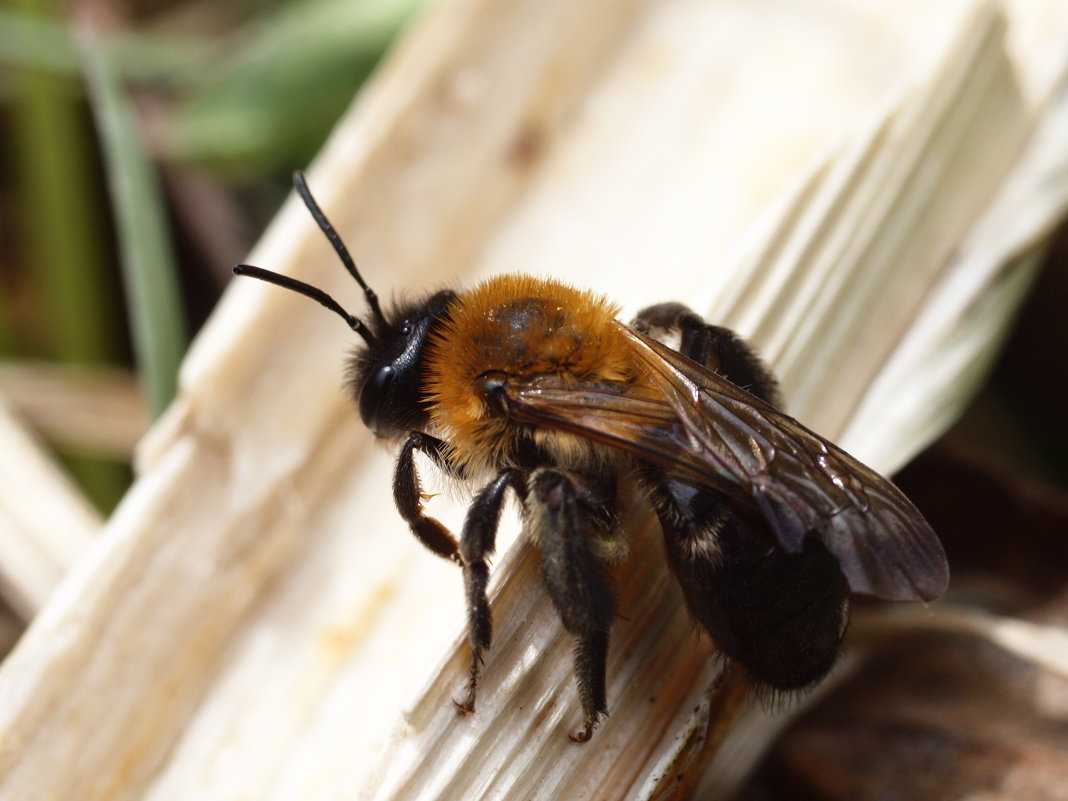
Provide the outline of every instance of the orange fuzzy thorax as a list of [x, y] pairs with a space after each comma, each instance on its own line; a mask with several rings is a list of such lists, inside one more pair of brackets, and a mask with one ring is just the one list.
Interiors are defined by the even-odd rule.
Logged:
[[[499, 465], [499, 456], [519, 432], [509, 421], [491, 412], [481, 393], [481, 377], [493, 371], [526, 378], [550, 374], [570, 383], [632, 383], [636, 375], [629, 344], [618, 332], [615, 320], [619, 308], [600, 295], [554, 281], [521, 275], [505, 275], [491, 278], [470, 291], [461, 293], [449, 308], [448, 318], [429, 342], [427, 358], [427, 382], [433, 433], [449, 443], [452, 458], [475, 472]], [[574, 450], [576, 460], [589, 445], [567, 435], [543, 433], [553, 438], [556, 450]]]

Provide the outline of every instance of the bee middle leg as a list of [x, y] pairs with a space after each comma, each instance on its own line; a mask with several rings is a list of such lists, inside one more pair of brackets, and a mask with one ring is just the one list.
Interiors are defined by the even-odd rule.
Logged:
[[510, 485], [522, 502], [527, 494], [526, 481], [522, 470], [507, 468], [500, 472], [494, 481], [482, 489], [475, 497], [468, 511], [462, 531], [459, 547], [463, 570], [468, 621], [468, 633], [472, 657], [467, 692], [463, 701], [456, 703], [459, 712], [463, 714], [474, 711], [483, 658], [483, 651], [489, 648], [492, 640], [492, 620], [487, 595], [489, 569], [486, 560], [494, 551], [504, 493]]
[[614, 486], [603, 486], [559, 470], [543, 468], [534, 473], [525, 507], [530, 531], [539, 543], [543, 577], [555, 607], [565, 628], [577, 638], [574, 656], [575, 675], [585, 718], [583, 729], [568, 736], [577, 743], [589, 740], [600, 716], [607, 714], [605, 674], [611, 621], [615, 613], [616, 601], [605, 558], [591, 548], [596, 541], [610, 539], [615, 533]]

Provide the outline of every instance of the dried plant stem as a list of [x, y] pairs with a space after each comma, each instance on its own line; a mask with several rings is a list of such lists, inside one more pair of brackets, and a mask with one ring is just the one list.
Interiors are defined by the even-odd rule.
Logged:
[[646, 784], [637, 792], [636, 801], [684, 801], [691, 798], [709, 763], [713, 760], [732, 729], [736, 718], [750, 694], [750, 686], [741, 668], [736, 664], [731, 664], [708, 689], [686, 726], [676, 736], [676, 745], [650, 774]]
[[101, 525], [98, 516], [37, 442], [8, 411], [5, 404], [0, 403], [0, 592], [8, 604], [15, 609], [24, 622], [31, 620], [48, 599], [64, 574], [86, 550]]
[[128, 371], [83, 367], [65, 367], [47, 363], [0, 363], [0, 392], [7, 400], [14, 412], [45, 439], [61, 448], [107, 456], [127, 461], [131, 459], [136, 445], [147, 430], [148, 420], [136, 378]]
[[[883, 468], [927, 442], [936, 429], [894, 414], [901, 403], [938, 405], [942, 424], [968, 399], [946, 389], [972, 369], [968, 360], [947, 359], [948, 374], [934, 384], [905, 374], [873, 398], [865, 389], [902, 360], [929, 364], [955, 350], [954, 332], [968, 337], [968, 355], [991, 352], [1029, 272], [1003, 285], [990, 271], [965, 293], [974, 317], [938, 304], [968, 273], [952, 256], [1005, 185], [1065, 70], [1024, 70], [1004, 42], [1020, 31], [996, 3], [927, 4], [909, 25], [898, 4], [859, 3], [837, 14], [825, 4], [456, 0], [432, 11], [400, 45], [309, 172], [309, 182], [379, 294], [463, 283], [505, 270], [548, 274], [608, 292], [632, 311], [655, 300], [678, 298], [758, 337], [786, 371], [792, 411]], [[371, 798], [376, 800], [634, 798], [672, 758], [732, 757], [734, 783], [773, 734], [774, 726], [752, 727], [744, 756], [733, 750], [749, 706], [728, 738], [685, 728], [716, 672], [709, 643], [691, 624], [664, 562], [654, 525], [638, 511], [628, 525], [634, 548], [619, 572], [621, 611], [609, 657], [610, 716], [585, 747], [567, 741], [579, 718], [567, 638], [539, 581], [532, 545], [520, 541], [495, 564], [495, 637], [476, 714], [459, 719], [452, 706], [467, 677], [461, 581], [454, 566], [420, 551], [389, 502], [389, 457], [375, 449], [339, 390], [347, 330], [314, 304], [266, 286], [244, 286], [227, 295], [183, 366], [182, 392], [141, 452], [143, 475], [88, 558], [80, 563], [0, 673], [0, 796], [100, 799]], [[359, 295], [298, 203], [287, 205], [248, 261], [311, 282], [355, 308]], [[1068, 9], [1027, 29], [1042, 47], [1068, 36]], [[1050, 225], [1064, 209], [1064, 191], [1045, 197], [1028, 230]], [[953, 315], [928, 348], [908, 332], [941, 313]], [[457, 526], [462, 504], [435, 496], [431, 513]], [[751, 274], [738, 254], [744, 230], [755, 231], [748, 252], [767, 256]], [[878, 422], [863, 440], [850, 423], [859, 409]], [[1063, 165], [1063, 150], [1046, 152], [1045, 169]], [[736, 699], [729, 693], [714, 703], [729, 717]], [[687, 766], [683, 790], [700, 772]], [[800, 24], [819, 10], [819, 27]]]

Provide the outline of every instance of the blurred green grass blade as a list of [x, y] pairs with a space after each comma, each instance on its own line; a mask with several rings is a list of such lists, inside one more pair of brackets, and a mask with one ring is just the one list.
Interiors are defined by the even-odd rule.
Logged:
[[14, 343], [15, 341], [13, 328], [11, 322], [11, 316], [8, 307], [7, 299], [0, 292], [0, 354], [10, 354], [14, 349]]
[[398, 32], [422, 4], [422, 0], [314, 0], [286, 7], [259, 23], [242, 39], [232, 43], [232, 56], [218, 67], [211, 81], [185, 99], [168, 130], [164, 148], [172, 159], [210, 165], [238, 173], [289, 172], [294, 164], [305, 163], [321, 144], [330, 129]]
[[[0, 42], [22, 44], [28, 53], [38, 49], [37, 68], [7, 70], [4, 75], [11, 92], [8, 146], [16, 179], [14, 208], [17, 212], [21, 263], [32, 288], [35, 328], [12, 321], [8, 353], [20, 357], [47, 358], [66, 363], [96, 365], [115, 360], [121, 329], [116, 293], [110, 270], [94, 167], [95, 157], [85, 143], [93, 141], [81, 102], [80, 81], [55, 71], [64, 47], [70, 56], [69, 37], [47, 34], [63, 30], [54, 22], [58, 4], [55, 0], [20, 0], [10, 6], [23, 13], [6, 15], [0, 23]], [[91, 500], [102, 510], [110, 510], [128, 485], [127, 469], [82, 455], [70, 455], [64, 462]], [[8, 27], [6, 17], [16, 17], [26, 23], [26, 27]]]
[[[88, 130], [71, 81], [42, 70], [24, 70], [10, 76], [15, 91], [11, 106], [13, 162], [17, 175], [19, 226], [25, 252], [24, 261], [31, 274], [42, 327], [36, 346], [28, 338], [21, 349], [25, 355], [44, 355], [65, 362], [99, 364], [114, 359], [117, 343], [116, 310], [112, 302], [99, 211], [94, 199], [93, 155], [85, 146]], [[25, 0], [22, 5], [49, 14], [51, 1]]]
[[66, 29], [53, 20], [22, 13], [0, 10], [0, 61], [13, 66], [75, 74], [79, 68], [78, 58]]
[[[99, 45], [108, 55], [118, 72], [127, 79], [158, 85], [174, 86], [202, 80], [210, 62], [211, 46], [193, 40], [152, 34], [120, 32], [101, 36]], [[82, 71], [81, 57], [68, 29], [61, 21], [0, 9], [0, 63], [17, 68], [47, 71], [79, 79]]]
[[82, 55], [90, 98], [100, 137], [116, 221], [120, 254], [136, 360], [150, 413], [156, 418], [175, 396], [178, 367], [187, 345], [177, 273], [158, 175], [142, 150], [131, 108], [124, 93], [117, 73], [90, 30], [83, 29], [78, 32], [79, 49]]

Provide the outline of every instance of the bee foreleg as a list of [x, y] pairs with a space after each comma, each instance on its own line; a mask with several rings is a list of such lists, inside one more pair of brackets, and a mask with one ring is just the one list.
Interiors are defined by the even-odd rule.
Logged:
[[526, 496], [525, 475], [519, 470], [508, 468], [501, 471], [495, 480], [476, 495], [468, 511], [461, 535], [459, 552], [462, 559], [468, 620], [468, 628], [472, 657], [467, 694], [463, 702], [457, 704], [461, 713], [473, 711], [480, 677], [483, 651], [489, 648], [492, 638], [492, 619], [486, 592], [490, 573], [485, 559], [494, 552], [501, 508], [506, 489], [511, 486], [522, 501]]
[[535, 474], [526, 506], [530, 531], [540, 544], [543, 577], [564, 627], [578, 639], [575, 649], [574, 662], [579, 695], [585, 715], [584, 728], [569, 737], [576, 742], [585, 742], [590, 738], [600, 716], [607, 713], [605, 678], [610, 625], [617, 606], [605, 561], [591, 547], [595, 540], [614, 534], [613, 495], [582, 483], [570, 474], [545, 468]]
[[678, 331], [680, 335], [679, 353], [715, 371], [735, 384], [774, 406], [780, 405], [777, 381], [752, 347], [730, 329], [709, 324], [696, 313], [680, 303], [669, 302], [650, 306], [640, 312], [634, 322], [635, 329], [647, 333], [659, 331]]
[[415, 450], [419, 450], [427, 454], [441, 467], [449, 472], [451, 468], [444, 456], [444, 442], [421, 432], [411, 432], [401, 450], [396, 463], [393, 484], [394, 500], [399, 512], [419, 541], [430, 550], [439, 556], [461, 564], [459, 545], [453, 534], [439, 521], [424, 514], [422, 508], [422, 493], [414, 459]]

